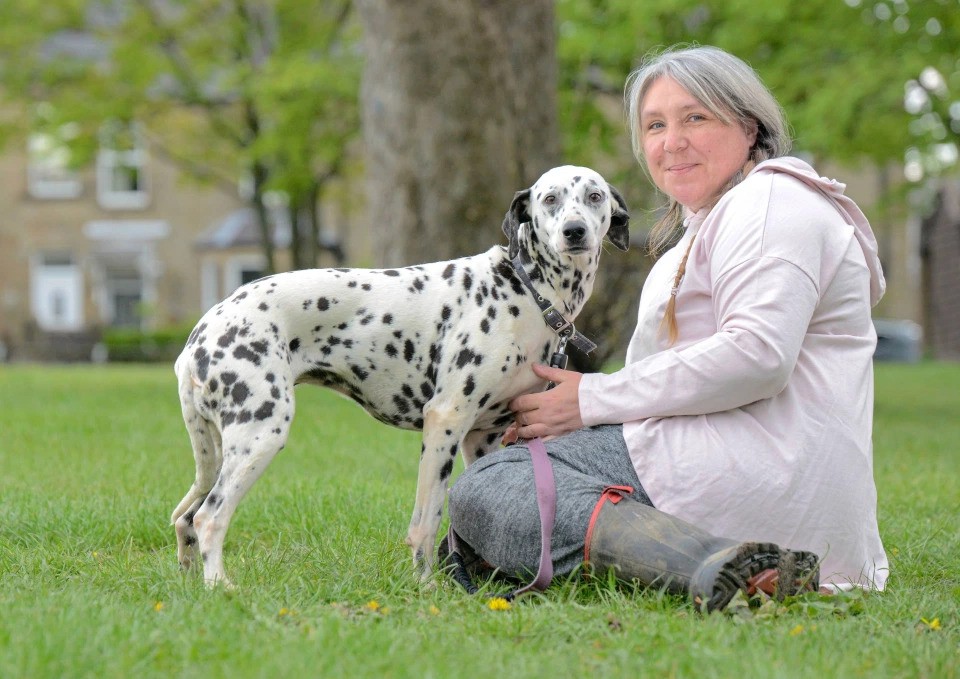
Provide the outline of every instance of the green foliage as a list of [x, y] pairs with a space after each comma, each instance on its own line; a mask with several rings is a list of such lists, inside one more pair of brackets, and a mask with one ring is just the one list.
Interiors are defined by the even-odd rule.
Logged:
[[[70, 138], [71, 158], [77, 165], [91, 162], [101, 125], [111, 120], [144, 122], [154, 149], [178, 163], [188, 176], [234, 189], [243, 177], [254, 177], [252, 203], [262, 204], [264, 192], [276, 189], [287, 193], [292, 214], [316, 214], [316, 201], [325, 183], [341, 172], [349, 145], [358, 137], [359, 32], [348, 0], [278, 0], [267, 3], [249, 3], [238, 0], [189, 0], [101, 3], [78, 0], [0, 3], [0, 54], [11, 55], [0, 64], [0, 90], [11, 104], [0, 119], [0, 143], [52, 122], [34, 115], [35, 104], [43, 104], [44, 117], [76, 126], [80, 133]], [[296, 240], [316, 239], [314, 232]]]
[[153, 330], [142, 330], [134, 328], [108, 328], [104, 330], [102, 340], [107, 350], [108, 359], [112, 362], [172, 362], [180, 353], [192, 329], [192, 325], [191, 326], [169, 327]]
[[439, 577], [432, 589], [416, 586], [404, 537], [415, 484], [419, 436], [374, 423], [354, 404], [326, 390], [298, 388], [298, 414], [289, 443], [240, 506], [228, 535], [225, 557], [238, 591], [206, 590], [196, 575], [179, 572], [169, 514], [192, 481], [194, 469], [170, 366], [0, 367], [0, 611], [0, 677], [287, 677], [578, 677], [595, 676], [684, 677], [960, 677], [955, 658], [960, 637], [960, 536], [957, 532], [960, 420], [960, 365], [932, 364], [877, 366], [875, 445], [880, 527], [893, 568], [887, 592], [824, 598], [812, 596], [704, 617], [679, 598], [598, 582], [569, 581], [498, 611]]
[[960, 84], [956, 47], [960, 40], [960, 15], [945, 2], [873, 4], [852, 0], [825, 0], [753, 2], [749, 0], [665, 0], [651, 4], [625, 0], [558, 0], [560, 73], [564, 92], [563, 125], [568, 147], [579, 151], [583, 140], [601, 139], [609, 148], [614, 143], [593, 131], [594, 125], [606, 125], [612, 134], [623, 128], [619, 119], [598, 117], [591, 103], [621, 89], [626, 76], [649, 50], [677, 43], [714, 44], [739, 56], [754, 66], [785, 108], [794, 129], [797, 149], [819, 157], [842, 161], [869, 159], [880, 164], [902, 161], [907, 148], [916, 144], [930, 146], [933, 138], [915, 138], [911, 131], [911, 117], [903, 106], [904, 85], [929, 66], [938, 67], [954, 92], [934, 95], [929, 108], [938, 110], [944, 132], [938, 141], [960, 140], [960, 121], [947, 112]]

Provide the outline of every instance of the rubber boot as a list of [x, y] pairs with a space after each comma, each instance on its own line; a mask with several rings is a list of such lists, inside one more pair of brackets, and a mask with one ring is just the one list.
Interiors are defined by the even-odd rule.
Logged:
[[818, 586], [818, 559], [813, 553], [783, 550], [773, 543], [740, 542], [714, 536], [688, 523], [627, 497], [605, 493], [594, 512], [586, 537], [584, 560], [592, 566], [594, 573], [602, 575], [613, 569], [619, 579], [630, 581], [636, 580], [645, 586], [660, 587], [675, 593], [687, 593], [702, 611], [722, 610], [739, 590], [752, 596], [758, 589], [778, 598], [816, 590]]

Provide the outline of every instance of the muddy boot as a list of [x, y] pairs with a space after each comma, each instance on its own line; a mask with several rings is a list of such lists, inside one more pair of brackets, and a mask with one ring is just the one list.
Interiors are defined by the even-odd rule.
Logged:
[[662, 588], [675, 593], [688, 593], [701, 610], [722, 610], [739, 590], [750, 596], [759, 590], [778, 598], [818, 589], [817, 557], [813, 553], [783, 550], [773, 543], [742, 543], [714, 536], [690, 524], [627, 497], [605, 493], [594, 511], [586, 538], [585, 559], [599, 575], [613, 570], [619, 579], [639, 581], [642, 585]]

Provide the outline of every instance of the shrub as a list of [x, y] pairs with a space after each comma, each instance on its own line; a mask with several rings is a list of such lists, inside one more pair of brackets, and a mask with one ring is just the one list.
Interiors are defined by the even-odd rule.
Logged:
[[131, 328], [111, 328], [104, 331], [102, 340], [107, 350], [108, 360], [112, 362], [156, 362], [173, 361], [181, 351], [192, 329], [192, 326], [174, 326], [148, 331]]

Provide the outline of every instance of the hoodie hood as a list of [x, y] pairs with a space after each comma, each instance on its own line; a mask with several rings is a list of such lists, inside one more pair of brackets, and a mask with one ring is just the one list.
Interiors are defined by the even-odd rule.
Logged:
[[789, 174], [824, 195], [848, 224], [853, 227], [855, 236], [862, 250], [870, 275], [870, 306], [875, 306], [883, 296], [886, 285], [879, 257], [876, 238], [866, 217], [853, 200], [843, 194], [847, 185], [835, 180], [820, 176], [809, 164], [795, 157], [781, 157], [761, 162], [751, 172], [777, 172]]

